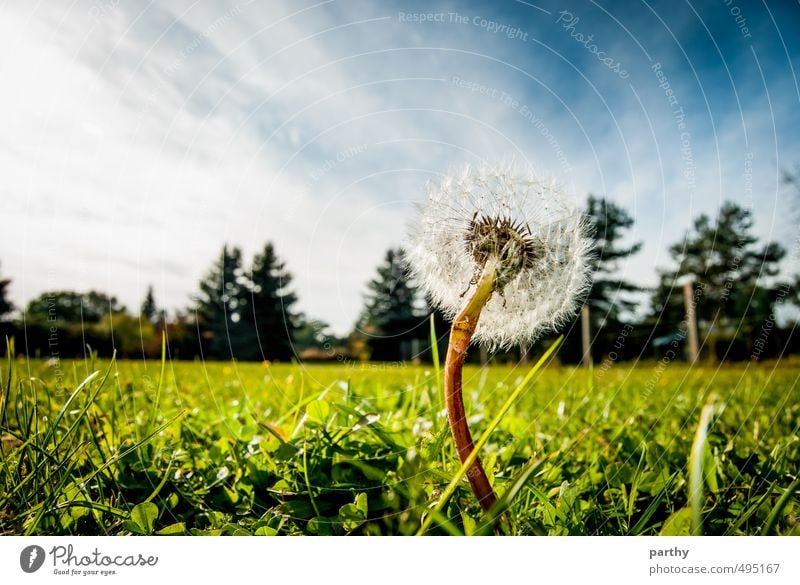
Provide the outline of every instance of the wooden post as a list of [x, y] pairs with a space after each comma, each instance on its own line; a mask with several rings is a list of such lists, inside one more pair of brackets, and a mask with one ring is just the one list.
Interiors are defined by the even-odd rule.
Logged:
[[696, 314], [694, 299], [694, 283], [693, 279], [687, 279], [683, 286], [685, 308], [687, 325], [688, 347], [688, 357], [690, 364], [694, 364], [697, 360], [699, 356], [698, 334]]
[[414, 337], [411, 341], [411, 360], [414, 365], [419, 365], [421, 362], [420, 339]]
[[582, 356], [582, 363], [584, 367], [590, 367], [592, 363], [591, 349], [590, 344], [590, 310], [588, 305], [584, 304], [581, 309], [581, 334], [583, 355]]

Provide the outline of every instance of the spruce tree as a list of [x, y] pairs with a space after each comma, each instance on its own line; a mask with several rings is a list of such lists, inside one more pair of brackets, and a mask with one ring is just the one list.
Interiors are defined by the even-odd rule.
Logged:
[[[623, 261], [640, 251], [642, 243], [636, 242], [625, 246], [622, 242], [635, 222], [626, 209], [607, 199], [589, 194], [584, 215], [590, 227], [589, 232], [594, 244], [594, 254], [592, 258], [593, 281], [585, 299], [590, 311], [590, 328], [591, 352], [596, 359], [612, 350], [622, 328], [626, 313], [630, 314], [636, 308], [636, 303], [630, 299], [630, 294], [642, 290], [638, 286], [622, 278], [619, 274]], [[583, 357], [580, 315], [565, 329], [567, 337], [560, 351], [561, 358], [575, 363]], [[620, 347], [615, 352], [620, 355]]]
[[298, 299], [288, 288], [293, 280], [284, 263], [277, 257], [272, 243], [267, 243], [262, 252], [255, 256], [249, 276], [249, 296], [251, 305], [246, 316], [250, 329], [256, 336], [255, 343], [252, 347], [254, 354], [252, 358], [274, 360], [290, 360], [294, 355], [293, 340], [297, 327], [297, 317], [293, 312], [293, 307]]
[[406, 272], [403, 252], [400, 248], [388, 250], [383, 263], [377, 270], [377, 277], [369, 282], [365, 308], [359, 324], [370, 349], [370, 359], [378, 361], [398, 361], [412, 357], [412, 341], [416, 339], [423, 343], [428, 337], [429, 330], [426, 326], [425, 315], [418, 310], [418, 292]]
[[641, 291], [639, 287], [621, 278], [619, 272], [622, 261], [639, 252], [642, 246], [640, 241], [627, 246], [623, 246], [620, 242], [633, 225], [634, 220], [624, 208], [604, 198], [600, 198], [590, 195], [587, 204], [586, 215], [590, 225], [595, 247], [595, 255], [593, 261], [593, 282], [586, 301], [591, 310], [592, 325], [597, 328], [606, 323], [619, 323], [621, 313], [632, 311], [637, 305], [626, 297], [626, 293]]
[[155, 299], [153, 285], [149, 285], [147, 291], [145, 298], [141, 306], [140, 314], [148, 321], [154, 324], [158, 321], [159, 311]]
[[226, 246], [199, 285], [200, 291], [195, 300], [195, 310], [199, 334], [205, 357], [212, 359], [247, 359], [251, 352], [243, 343], [243, 315], [247, 308], [248, 299], [247, 282], [242, 269], [242, 254], [239, 248]]

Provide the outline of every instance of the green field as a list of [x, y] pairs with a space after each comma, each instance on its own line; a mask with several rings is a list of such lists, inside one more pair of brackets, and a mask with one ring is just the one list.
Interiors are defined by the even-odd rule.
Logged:
[[[449, 435], [434, 367], [349, 363], [332, 365], [172, 362], [117, 361], [47, 363], [20, 359], [2, 362], [2, 463], [0, 467], [0, 534], [415, 534], [459, 468]], [[484, 518], [464, 479], [433, 520], [427, 533], [598, 534], [631, 535], [688, 534], [692, 529], [692, 502], [696, 513], [694, 528], [709, 534], [799, 534], [800, 406], [800, 362], [699, 367], [620, 364], [595, 372], [552, 364], [537, 373], [490, 437], [481, 455], [506, 515], [493, 525]], [[465, 369], [465, 397], [473, 433], [477, 438], [530, 367], [491, 366]], [[712, 415], [706, 435], [699, 416], [707, 404]]]

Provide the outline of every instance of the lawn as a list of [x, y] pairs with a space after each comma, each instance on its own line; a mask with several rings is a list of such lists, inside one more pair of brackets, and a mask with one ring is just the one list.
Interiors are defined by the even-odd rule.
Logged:
[[[0, 534], [416, 534], [459, 469], [446, 422], [435, 367], [425, 365], [341, 363], [334, 365], [172, 362], [100, 360], [49, 362], [17, 358], [2, 362]], [[776, 363], [693, 367], [682, 364], [616, 364], [592, 371], [550, 363], [535, 374], [481, 451], [484, 467], [493, 475], [502, 519], [487, 522], [463, 478], [426, 527], [429, 534], [648, 535], [690, 533], [694, 501], [695, 527], [707, 534], [800, 534], [798, 495], [800, 395], [800, 362]], [[467, 367], [464, 374], [465, 400], [476, 440], [529, 370], [530, 366]], [[700, 421], [705, 406], [707, 425]]]

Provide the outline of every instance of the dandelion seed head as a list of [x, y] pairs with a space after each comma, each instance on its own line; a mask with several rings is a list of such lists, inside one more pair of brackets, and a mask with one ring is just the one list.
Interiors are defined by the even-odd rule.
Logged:
[[458, 314], [490, 256], [497, 259], [498, 267], [495, 291], [481, 313], [474, 339], [494, 349], [531, 343], [544, 332], [561, 326], [574, 314], [589, 284], [592, 247], [585, 220], [575, 204], [563, 194], [555, 182], [538, 176], [528, 169], [507, 166], [467, 166], [445, 177], [439, 184], [429, 186], [427, 202], [421, 207], [418, 220], [412, 228], [407, 253], [407, 262], [411, 273], [436, 306], [451, 318]]

